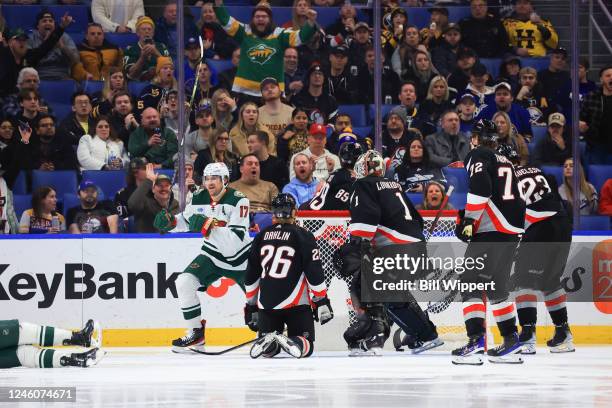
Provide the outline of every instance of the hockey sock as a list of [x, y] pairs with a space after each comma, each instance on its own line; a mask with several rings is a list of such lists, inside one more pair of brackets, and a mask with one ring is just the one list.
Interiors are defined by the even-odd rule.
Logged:
[[486, 309], [482, 299], [472, 298], [463, 302], [463, 315], [468, 337], [484, 335], [485, 331], [485, 327], [484, 326]]
[[20, 327], [19, 334], [19, 345], [38, 345], [42, 347], [46, 347], [62, 345], [64, 340], [69, 340], [73, 336], [71, 331], [49, 326], [42, 326], [24, 322], [19, 322]]
[[302, 352], [301, 358], [309, 357], [311, 355], [312, 355], [314, 347], [313, 348], [313, 343], [308, 339], [302, 336], [290, 336], [290, 339], [294, 341], [300, 348]]
[[199, 299], [197, 295], [197, 290], [201, 285], [197, 278], [193, 275], [189, 273], [181, 273], [176, 280], [176, 286], [182, 313], [188, 328], [201, 328], [201, 308]]
[[537, 297], [534, 291], [527, 289], [526, 290], [522, 290], [517, 293], [515, 300], [518, 318], [521, 326], [530, 325], [535, 325], [537, 321]]
[[512, 334], [517, 332], [515, 307], [514, 303], [506, 300], [498, 303], [492, 304], [491, 305], [492, 312], [495, 320], [500, 331], [501, 336], [505, 337]]
[[56, 368], [61, 367], [60, 361], [61, 357], [70, 355], [70, 353], [65, 353], [51, 349], [41, 349], [29, 345], [25, 346], [18, 346], [16, 350], [17, 357], [21, 365], [25, 367], [36, 368]]
[[545, 300], [545, 304], [553, 322], [557, 327], [567, 322], [568, 318], [566, 304], [566, 293], [563, 288], [559, 288], [553, 292], [549, 292], [544, 294]]

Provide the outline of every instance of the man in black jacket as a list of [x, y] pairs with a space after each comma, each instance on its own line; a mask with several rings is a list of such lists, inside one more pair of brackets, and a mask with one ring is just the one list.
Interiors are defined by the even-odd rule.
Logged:
[[76, 91], [71, 98], [72, 108], [73, 112], [69, 116], [64, 119], [60, 125], [59, 131], [63, 136], [67, 137], [72, 145], [77, 146], [81, 137], [86, 134], [95, 135], [94, 122], [91, 116], [92, 110], [93, 109], [89, 95], [82, 91]]
[[480, 58], [498, 58], [510, 51], [508, 35], [500, 19], [493, 15], [488, 13], [487, 0], [471, 0], [470, 4], [471, 12], [471, 16], [463, 19], [459, 23], [464, 44], [469, 47], [474, 49]]

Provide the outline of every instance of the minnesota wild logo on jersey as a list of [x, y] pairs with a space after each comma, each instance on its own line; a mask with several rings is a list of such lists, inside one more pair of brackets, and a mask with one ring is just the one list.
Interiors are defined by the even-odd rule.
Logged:
[[259, 44], [249, 49], [247, 54], [249, 59], [253, 62], [258, 64], [263, 65], [267, 62], [276, 54], [277, 50], [265, 44]]

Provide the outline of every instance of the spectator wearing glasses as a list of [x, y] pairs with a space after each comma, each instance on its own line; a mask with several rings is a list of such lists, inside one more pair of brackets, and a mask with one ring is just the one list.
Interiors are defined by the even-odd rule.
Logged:
[[63, 137], [67, 137], [72, 145], [77, 146], [81, 137], [94, 129], [94, 121], [91, 115], [93, 109], [89, 95], [82, 91], [78, 91], [71, 96], [72, 113], [61, 122], [59, 129], [59, 131]]
[[208, 164], [218, 162], [224, 163], [228, 168], [230, 177], [230, 181], [234, 181], [240, 178], [239, 165], [238, 167], [239, 158], [230, 150], [229, 146], [230, 138], [228, 132], [223, 128], [217, 128], [210, 137], [208, 147], [199, 151], [194, 163], [194, 179], [200, 186], [203, 182], [202, 178], [204, 169]]

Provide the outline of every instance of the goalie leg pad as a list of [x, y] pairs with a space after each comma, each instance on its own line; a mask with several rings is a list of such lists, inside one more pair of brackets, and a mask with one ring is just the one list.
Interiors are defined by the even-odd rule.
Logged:
[[429, 341], [438, 337], [436, 327], [415, 301], [405, 302], [400, 304], [396, 303], [388, 304], [386, 308], [390, 318], [407, 334], [415, 336], [424, 341]]

